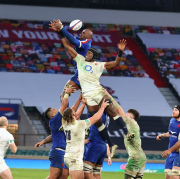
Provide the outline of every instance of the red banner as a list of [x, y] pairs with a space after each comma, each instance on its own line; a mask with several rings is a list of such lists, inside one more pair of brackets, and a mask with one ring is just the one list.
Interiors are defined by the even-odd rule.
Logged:
[[[32, 42], [41, 42], [47, 44], [61, 43], [60, 42], [60, 38], [58, 34], [54, 31], [50, 29], [40, 29], [22, 28], [0, 28], [0, 40], [3, 41], [13, 41]], [[115, 31], [111, 32], [94, 32], [93, 39], [93, 45], [106, 46], [116, 46], [120, 39], [120, 35]], [[70, 31], [74, 36], [78, 36], [80, 33], [81, 32]]]

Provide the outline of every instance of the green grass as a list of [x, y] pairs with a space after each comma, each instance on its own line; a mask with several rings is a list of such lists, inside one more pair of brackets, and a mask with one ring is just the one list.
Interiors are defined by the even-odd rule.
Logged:
[[[13, 177], [13, 179], [44, 179], [48, 176], [49, 172], [49, 170], [37, 169], [11, 169]], [[120, 178], [123, 179], [124, 174], [121, 172], [102, 172], [102, 179], [116, 179]], [[154, 174], [145, 173], [143, 179], [165, 179], [164, 174], [158, 174], [160, 173]]]

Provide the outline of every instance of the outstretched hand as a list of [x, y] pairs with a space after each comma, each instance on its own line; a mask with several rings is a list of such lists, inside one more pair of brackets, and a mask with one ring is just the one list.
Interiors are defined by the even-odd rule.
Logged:
[[125, 48], [127, 43], [126, 40], [122, 39], [124, 40], [120, 40], [120, 41], [117, 45], [118, 49], [122, 51], [124, 51]]
[[105, 109], [107, 106], [108, 105], [109, 105], [108, 101], [104, 101], [106, 100], [104, 99], [101, 105], [101, 107]]
[[55, 31], [60, 31], [61, 27], [62, 29], [62, 24], [60, 20], [59, 19], [57, 20], [53, 19], [55, 20], [49, 22], [51, 23], [48, 25], [50, 25], [50, 29], [53, 29]]
[[81, 101], [84, 105], [85, 103], [86, 105], [87, 99], [83, 97], [81, 100]]
[[165, 150], [161, 155], [162, 157], [167, 158], [171, 153], [171, 151], [169, 150]]
[[75, 86], [74, 88], [71, 84], [70, 86], [67, 86], [65, 92], [69, 93], [70, 94], [76, 92]]
[[162, 138], [162, 134], [161, 134], [157, 136], [156, 139], [157, 140], [161, 140]]
[[45, 143], [42, 141], [37, 143], [36, 143], [34, 147], [36, 150], [36, 148], [41, 146]]

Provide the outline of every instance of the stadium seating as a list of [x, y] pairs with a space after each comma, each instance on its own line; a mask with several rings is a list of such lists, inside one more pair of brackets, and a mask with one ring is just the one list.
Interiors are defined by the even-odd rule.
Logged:
[[[36, 44], [34, 47], [32, 42], [28, 44], [28, 48], [30, 47], [33, 49], [29, 52], [26, 52], [26, 54], [23, 52], [27, 47], [24, 42], [20, 47], [13, 44], [17, 42], [1, 42], [1, 48], [5, 51], [0, 54], [0, 71], [17, 72], [28, 72], [47, 73], [51, 73], [74, 74], [75, 70], [68, 55], [65, 50], [65, 49], [57, 47], [47, 47], [50, 53], [45, 53], [41, 50], [36, 50], [36, 48], [42, 49], [44, 46], [40, 44]], [[108, 72], [104, 72], [103, 76], [129, 76], [140, 77], [146, 73], [138, 62], [138, 61], [133, 55], [131, 50], [127, 48], [124, 52], [123, 59], [121, 65]], [[100, 57], [100, 61], [105, 62], [114, 61], [117, 55], [117, 47], [102, 47], [96, 46], [101, 53], [102, 51], [102, 56]], [[57, 53], [55, 54], [52, 53], [52, 50]], [[10, 50], [11, 54], [9, 55]]]
[[139, 26], [135, 25], [137, 26], [131, 26], [133, 33], [137, 34], [137, 33], [141, 32], [142, 33], [152, 33], [156, 34], [154, 33], [161, 34], [167, 34], [165, 35], [170, 34], [180, 34], [180, 28], [178, 27], [165, 27], [149, 26]]
[[[75, 70], [72, 64], [70, 57], [60, 43], [57, 43], [52, 46], [50, 45], [34, 42], [27, 42], [5, 41], [0, 41], [0, 72], [33, 72], [37, 73], [66, 74], [74, 74]], [[142, 77], [147, 76], [141, 65], [139, 64], [137, 59], [133, 55], [132, 51], [127, 47], [126, 51], [125, 51], [123, 56], [123, 60], [120, 66], [102, 74], [105, 76], [121, 76], [138, 77]], [[32, 21], [4, 20], [0, 20], [0, 26], [3, 27], [13, 28], [14, 27], [18, 28], [49, 29], [49, 21]], [[100, 31], [104, 32], [109, 31], [117, 31], [122, 34], [122, 25], [102, 24], [84, 24], [84, 28], [89, 28], [95, 31]], [[112, 47], [107, 45], [107, 47], [95, 46], [102, 54], [100, 61], [106, 62], [115, 60], [117, 53], [117, 47]], [[131, 26], [124, 26], [124, 31], [129, 34], [132, 34], [132, 30]], [[64, 23], [64, 27], [68, 28], [68, 23]]]
[[150, 59], [153, 61], [162, 77], [173, 78], [180, 78], [180, 56], [179, 49], [168, 49], [152, 48], [148, 48], [149, 54]]

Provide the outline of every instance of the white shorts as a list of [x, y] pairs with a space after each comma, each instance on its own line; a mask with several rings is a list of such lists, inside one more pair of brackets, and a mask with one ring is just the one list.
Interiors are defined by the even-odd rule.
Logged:
[[83, 93], [83, 95], [87, 100], [87, 105], [92, 106], [99, 105], [101, 101], [106, 94], [104, 89], [102, 88], [95, 90], [91, 92], [87, 92]]
[[83, 170], [83, 160], [81, 159], [77, 159], [66, 157], [64, 157], [64, 160], [65, 164], [69, 169], [69, 171]]
[[6, 161], [0, 161], [0, 173], [4, 171], [9, 168], [5, 162]]

